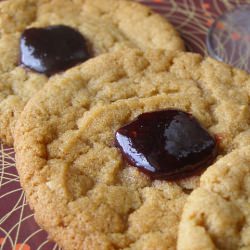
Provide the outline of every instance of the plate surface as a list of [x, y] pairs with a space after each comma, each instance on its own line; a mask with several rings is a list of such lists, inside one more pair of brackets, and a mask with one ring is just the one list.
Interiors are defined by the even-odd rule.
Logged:
[[[20, 186], [18, 175], [15, 168], [14, 150], [0, 144], [0, 250], [60, 250], [53, 242], [49, 242], [47, 238], [47, 234], [35, 223], [32, 212], [26, 203], [24, 194]], [[187, 50], [201, 53], [207, 55], [205, 41], [208, 30], [217, 16], [239, 4], [249, 3], [249, 0], [228, 1], [226, 0], [176, 0], [140, 0], [140, 2], [150, 7], [167, 18], [176, 28], [179, 31], [186, 43]]]

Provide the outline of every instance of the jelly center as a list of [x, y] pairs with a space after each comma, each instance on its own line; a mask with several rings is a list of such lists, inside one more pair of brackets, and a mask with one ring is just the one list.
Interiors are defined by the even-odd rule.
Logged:
[[34, 71], [45, 74], [48, 76], [65, 70], [76, 65], [77, 64], [85, 61], [91, 57], [88, 48], [87, 43], [84, 37], [76, 30], [70, 27], [62, 25], [57, 25], [55, 26], [51, 26], [44, 28], [34, 28], [26, 29], [21, 36], [20, 43], [20, 58], [21, 64]]
[[204, 169], [210, 165], [217, 155], [217, 148], [216, 141], [199, 123], [193, 116], [185, 112], [178, 110], [169, 109], [165, 110], [141, 114], [132, 122], [118, 129], [116, 133], [116, 145], [120, 150], [127, 162], [143, 171], [154, 179], [164, 179], [168, 180], [182, 178], [195, 174], [199, 170]]

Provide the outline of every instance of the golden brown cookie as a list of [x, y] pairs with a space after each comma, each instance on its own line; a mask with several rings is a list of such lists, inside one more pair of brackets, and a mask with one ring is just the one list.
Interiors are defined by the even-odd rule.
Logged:
[[0, 52], [1, 56], [0, 65], [0, 137], [2, 141], [8, 144], [13, 144], [12, 131], [16, 121], [27, 101], [48, 81], [48, 77], [43, 74], [39, 74], [19, 65], [20, 53], [19, 43], [22, 32], [29, 28], [42, 28], [54, 25], [67, 25], [79, 31], [85, 38], [91, 51], [91, 56], [95, 56], [107, 52], [116, 50], [125, 47], [132, 47], [139, 48], [143, 50], [150, 48], [169, 50], [183, 50], [184, 46], [179, 36], [172, 26], [162, 17], [157, 14], [152, 13], [150, 9], [135, 2], [123, 0], [67, 0], [63, 1], [59, 0], [13, 0], [0, 2], [0, 28], [1, 32], [0, 41]]
[[142, 113], [172, 108], [187, 112], [195, 117], [218, 141], [218, 156], [216, 160], [223, 157], [239, 146], [240, 137], [249, 129], [249, 93], [250, 79], [249, 74], [208, 58], [203, 58], [197, 54], [178, 52], [166, 53], [159, 51], [142, 52], [135, 50], [126, 50], [102, 55], [68, 71], [59, 78], [51, 79], [41, 91], [29, 101], [17, 124], [15, 135], [15, 144], [17, 168], [29, 203], [34, 210], [37, 222], [49, 233], [50, 237], [65, 249], [144, 249], [176, 249], [177, 233], [183, 206], [189, 193], [199, 185], [199, 176], [193, 176], [179, 180], [171, 181], [153, 179], [125, 161], [120, 151], [114, 144], [116, 131]]
[[178, 241], [178, 249], [183, 250], [194, 250], [205, 249], [210, 250], [214, 249], [233, 250], [245, 250], [250, 249], [250, 160], [250, 147], [247, 146], [234, 151], [221, 159], [206, 171], [201, 178], [201, 186], [193, 192], [189, 197], [185, 205], [180, 226]]

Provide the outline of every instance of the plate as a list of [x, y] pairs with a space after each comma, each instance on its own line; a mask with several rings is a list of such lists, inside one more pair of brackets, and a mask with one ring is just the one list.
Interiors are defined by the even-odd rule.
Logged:
[[[14, 150], [5, 146], [0, 144], [0, 250], [59, 250], [60, 248], [55, 244], [47, 239], [47, 234], [35, 223], [33, 214], [26, 202], [24, 194], [19, 182], [19, 178], [15, 167]], [[206, 55], [207, 53], [205, 42], [208, 30], [217, 16], [237, 5], [247, 3], [247, 0], [243, 1], [197, 0], [153, 0], [155, 1], [140, 0], [138, 1], [148, 6], [168, 19], [176, 28], [180, 33], [186, 43], [187, 50], [197, 52]]]

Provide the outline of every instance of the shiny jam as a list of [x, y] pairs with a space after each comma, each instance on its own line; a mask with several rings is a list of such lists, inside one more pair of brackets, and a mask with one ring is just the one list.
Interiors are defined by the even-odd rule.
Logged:
[[85, 61], [91, 57], [88, 48], [87, 43], [84, 37], [76, 30], [70, 27], [62, 25], [57, 25], [55, 26], [51, 26], [44, 28], [34, 28], [26, 29], [21, 36], [20, 43], [20, 58], [21, 64], [34, 71], [50, 76], [54, 74], [67, 69], [74, 66], [79, 63]]
[[214, 160], [217, 155], [217, 148], [216, 141], [199, 123], [193, 116], [188, 113], [179, 110], [169, 109], [154, 112], [144, 113], [140, 115], [132, 122], [118, 129], [115, 134], [116, 140], [116, 145], [120, 150], [125, 160], [130, 164], [138, 168], [148, 175], [153, 179], [158, 179], [173, 180], [183, 178], [195, 174], [208, 167]]

